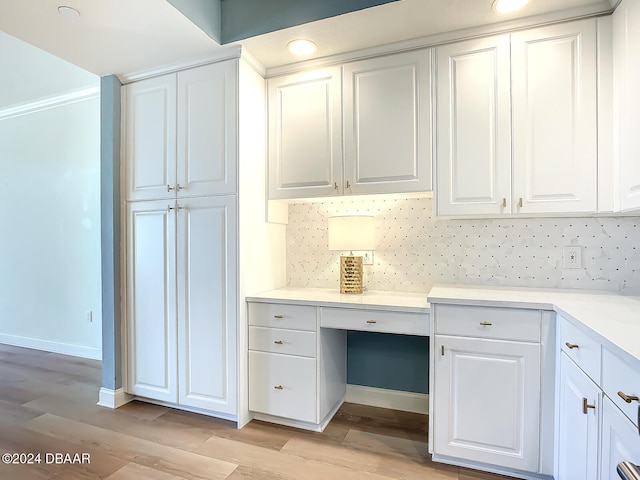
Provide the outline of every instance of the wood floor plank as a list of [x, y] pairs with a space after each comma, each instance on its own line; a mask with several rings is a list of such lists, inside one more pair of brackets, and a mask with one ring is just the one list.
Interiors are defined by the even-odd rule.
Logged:
[[409, 459], [420, 462], [428, 456], [428, 448], [427, 443], [391, 436], [383, 435], [355, 430], [350, 430], [346, 436], [343, 444], [352, 448], [372, 452], [389, 455], [393, 455]]
[[206, 456], [167, 446], [158, 443], [86, 424], [46, 413], [25, 424], [28, 429], [59, 439], [73, 443], [81, 447], [92, 446], [99, 450], [117, 458], [135, 462], [171, 474], [184, 477], [188, 479], [225, 480], [238, 465], [224, 460]]
[[163, 406], [158, 413], [155, 408], [142, 407], [126, 410], [111, 410], [95, 405], [84, 405], [73, 402], [62, 403], [54, 396], [45, 396], [24, 405], [24, 406], [83, 423], [158, 443], [164, 445], [191, 451], [201, 445], [213, 434], [211, 430], [196, 425], [190, 426], [178, 425], [162, 421]]
[[359, 470], [356, 464], [346, 468], [318, 461], [300, 457], [283, 452], [275, 451], [231, 440], [224, 439], [214, 436], [195, 451], [199, 453], [230, 462], [240, 464], [250, 468], [266, 472], [272, 475], [279, 475], [288, 480], [325, 480], [330, 479], [353, 480], [390, 480], [394, 478]]
[[345, 468], [352, 468], [355, 464], [358, 469], [402, 480], [420, 479], [429, 480], [458, 480], [458, 469], [454, 467], [443, 469], [426, 458], [421, 460], [409, 461], [405, 458], [351, 448], [344, 445], [327, 444], [326, 442], [310, 440], [305, 438], [293, 438], [283, 447], [282, 451], [306, 458], [328, 463]]
[[168, 473], [142, 465], [131, 462], [126, 465], [111, 475], [105, 478], [107, 480], [185, 480], [185, 477]]
[[[11, 453], [27, 453], [40, 454], [40, 464], [29, 465], [29, 470], [47, 472], [52, 476], [55, 474], [62, 478], [84, 479], [103, 478], [111, 474], [126, 464], [127, 462], [113, 456], [100, 451], [90, 444], [81, 445], [58, 438], [53, 443], [51, 437], [41, 433], [12, 425], [3, 424], [0, 436], [0, 450]], [[82, 460], [82, 453], [88, 454], [88, 462], [61, 464], [64, 459], [64, 454], [69, 454], [72, 460], [76, 454], [80, 454], [79, 460]], [[56, 457], [56, 454], [62, 454], [63, 457]], [[20, 465], [24, 468], [28, 465]]]

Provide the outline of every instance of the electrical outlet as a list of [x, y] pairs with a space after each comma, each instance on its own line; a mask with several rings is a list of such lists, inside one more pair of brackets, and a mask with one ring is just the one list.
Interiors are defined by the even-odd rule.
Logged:
[[564, 246], [563, 249], [563, 269], [578, 269], [582, 268], [582, 246]]
[[363, 265], [373, 265], [373, 251], [353, 251], [353, 255], [358, 256], [362, 256], [363, 258]]

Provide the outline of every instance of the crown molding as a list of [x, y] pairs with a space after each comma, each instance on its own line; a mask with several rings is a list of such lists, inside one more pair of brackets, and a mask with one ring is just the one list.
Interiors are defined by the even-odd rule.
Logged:
[[[436, 46], [449, 43], [503, 33], [507, 33], [530, 28], [612, 14], [613, 9], [603, 9], [602, 2], [585, 6], [488, 25], [441, 33], [364, 49], [270, 68], [266, 68], [266, 78], [315, 69], [378, 56]], [[612, 3], [618, 0], [607, 0]]]
[[98, 86], [63, 94], [47, 97], [17, 105], [8, 107], [0, 110], [0, 120], [16, 117], [66, 105], [94, 98], [98, 98], [100, 94], [100, 87]]

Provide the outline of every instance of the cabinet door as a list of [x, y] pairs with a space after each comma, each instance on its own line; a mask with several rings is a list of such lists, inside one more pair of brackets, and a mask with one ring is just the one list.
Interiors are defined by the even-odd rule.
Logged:
[[127, 204], [127, 297], [126, 302], [127, 306], [128, 380], [128, 392], [157, 400], [177, 402], [176, 314], [175, 241], [175, 214], [168, 208], [173, 206], [172, 202], [159, 200], [154, 202], [135, 202]]
[[[560, 362], [560, 375], [558, 403], [559, 413], [558, 440], [558, 480], [598, 480], [598, 449], [599, 419], [601, 408], [601, 393], [597, 386], [562, 352]], [[595, 408], [587, 408], [585, 413], [583, 402]]]
[[126, 195], [128, 200], [144, 200], [174, 197], [174, 192], [169, 190], [168, 186], [175, 188], [176, 180], [176, 75], [172, 74], [130, 84], [125, 87], [125, 139], [127, 179]]
[[177, 222], [178, 256], [177, 260], [178, 312], [179, 403], [185, 405], [233, 415], [237, 413], [236, 396], [236, 366], [237, 288], [236, 267], [237, 263], [236, 246], [236, 196], [231, 196], [178, 199]]
[[436, 210], [439, 215], [474, 214], [498, 214], [511, 212], [510, 190], [511, 182], [511, 144], [509, 35], [501, 35], [496, 37], [474, 40], [437, 47], [437, 95]]
[[601, 460], [601, 469], [600, 480], [620, 480], [616, 470], [617, 464], [625, 460], [640, 466], [640, 432], [605, 395], [603, 402], [602, 433]]
[[431, 50], [421, 50], [412, 52], [349, 63], [343, 66], [344, 135], [345, 161], [345, 193], [389, 193], [431, 191]]
[[237, 59], [178, 72], [177, 91], [177, 172], [178, 196], [187, 196], [221, 194], [234, 194], [237, 189], [237, 82]]
[[617, 151], [615, 157], [619, 167], [620, 207], [622, 211], [640, 210], [640, 134], [640, 88], [640, 56], [638, 48], [640, 44], [640, 0], [623, 0], [618, 6], [613, 15], [614, 63], [615, 133], [617, 137]]
[[596, 35], [596, 19], [580, 21], [521, 31], [512, 35], [513, 166], [513, 189], [514, 213], [596, 212], [597, 195]]
[[434, 417], [434, 454], [453, 457], [532, 472], [538, 472], [540, 425], [540, 344], [444, 336], [436, 336], [435, 343], [437, 353], [434, 360], [435, 391]]
[[340, 68], [334, 67], [321, 70], [274, 78], [268, 80], [269, 142], [269, 198], [274, 199], [327, 196], [342, 193], [342, 157], [341, 87]]

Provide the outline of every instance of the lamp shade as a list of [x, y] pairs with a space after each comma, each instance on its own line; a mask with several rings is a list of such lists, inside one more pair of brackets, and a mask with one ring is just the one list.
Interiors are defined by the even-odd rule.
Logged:
[[348, 251], [356, 250], [365, 251], [374, 250], [375, 245], [374, 238], [374, 218], [370, 216], [337, 216], [328, 218], [328, 236], [329, 250]]

